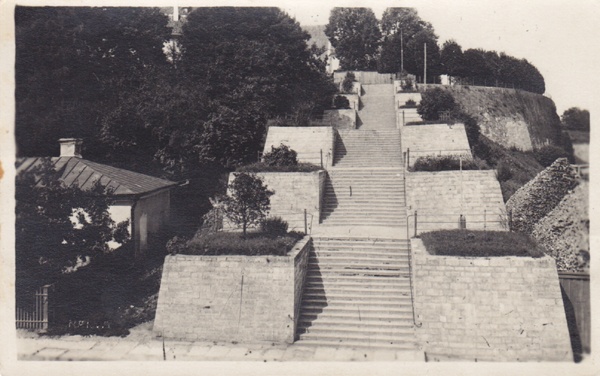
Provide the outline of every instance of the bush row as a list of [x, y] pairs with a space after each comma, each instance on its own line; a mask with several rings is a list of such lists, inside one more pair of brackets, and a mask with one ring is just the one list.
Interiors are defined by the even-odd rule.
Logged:
[[462, 170], [485, 170], [490, 168], [485, 161], [478, 158], [473, 158], [469, 155], [429, 155], [431, 156], [418, 157], [410, 171], [436, 171], [459, 170], [461, 167], [461, 158], [462, 160]]
[[433, 255], [448, 256], [473, 257], [501, 257], [508, 256], [531, 257], [541, 257], [544, 255], [543, 250], [532, 238], [525, 234], [512, 232], [492, 231], [450, 230], [442, 230], [420, 234], [428, 253]]

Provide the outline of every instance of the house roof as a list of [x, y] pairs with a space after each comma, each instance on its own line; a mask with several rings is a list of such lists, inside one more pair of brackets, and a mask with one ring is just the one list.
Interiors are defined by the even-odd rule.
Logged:
[[[52, 157], [50, 159], [56, 171], [62, 172], [61, 179], [66, 186], [77, 186], [84, 190], [90, 189], [96, 181], [100, 180], [100, 183], [110, 189], [114, 189], [114, 195], [140, 195], [175, 186], [177, 183], [167, 180], [106, 165], [75, 157]], [[16, 173], [18, 174], [30, 170], [41, 163], [43, 158], [40, 157], [36, 158], [18, 158], [16, 162]]]

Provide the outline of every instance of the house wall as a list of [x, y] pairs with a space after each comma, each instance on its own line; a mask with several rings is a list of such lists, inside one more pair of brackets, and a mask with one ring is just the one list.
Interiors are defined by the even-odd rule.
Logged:
[[263, 153], [267, 153], [271, 151], [271, 147], [278, 147], [282, 144], [286, 145], [297, 152], [299, 162], [303, 162], [312, 163], [319, 166], [321, 165], [321, 154], [323, 158], [323, 164], [325, 168], [331, 167], [333, 162], [334, 148], [334, 129], [331, 127], [269, 127]]
[[170, 215], [170, 190], [163, 190], [137, 200], [133, 209], [134, 223], [133, 228], [136, 247], [136, 254], [140, 255], [148, 249], [148, 238], [150, 234], [158, 234], [160, 230], [164, 229], [168, 223]]
[[554, 260], [548, 256], [540, 258], [511, 257], [472, 258], [428, 255], [420, 239], [410, 239], [414, 257], [414, 279], [416, 320], [423, 325], [416, 329], [416, 335], [429, 360], [443, 360], [454, 359], [488, 361], [572, 361], [573, 357], [558, 276]]
[[167, 256], [164, 265], [153, 332], [166, 338], [193, 341], [199, 340], [249, 343], [266, 341], [278, 343], [293, 343], [295, 335], [308, 259], [308, 252], [313, 243], [307, 235], [290, 252], [288, 256], [189, 256], [183, 255]]

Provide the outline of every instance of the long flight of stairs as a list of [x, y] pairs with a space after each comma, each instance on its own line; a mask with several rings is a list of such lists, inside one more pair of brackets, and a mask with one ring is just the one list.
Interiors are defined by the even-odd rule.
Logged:
[[394, 91], [393, 84], [370, 84], [368, 85], [361, 85], [364, 93], [361, 97], [362, 106], [358, 112], [358, 116], [361, 130], [372, 129], [380, 130], [385, 129], [396, 130], [396, 111], [394, 101]]
[[359, 348], [365, 347], [376, 348], [390, 348], [402, 350], [415, 350], [416, 346], [414, 336], [409, 268], [409, 244], [407, 240], [382, 239], [354, 239], [315, 237], [313, 241], [314, 247], [310, 254], [301, 312], [297, 334], [301, 345], [337, 346]]

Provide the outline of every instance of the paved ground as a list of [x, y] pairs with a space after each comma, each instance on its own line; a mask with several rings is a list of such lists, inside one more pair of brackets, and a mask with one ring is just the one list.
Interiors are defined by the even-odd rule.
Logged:
[[244, 345], [229, 343], [172, 341], [153, 338], [150, 329], [152, 323], [146, 323], [131, 330], [131, 334], [126, 338], [110, 337], [90, 337], [74, 336], [46, 337], [18, 330], [17, 349], [19, 360], [61, 360], [66, 361], [121, 360], [213, 361], [217, 360], [236, 361], [258, 361], [262, 362], [281, 361], [424, 361], [424, 353], [417, 351], [412, 352], [383, 349], [351, 349], [340, 347], [312, 347], [297, 345], [278, 345], [266, 343], [249, 345]]

